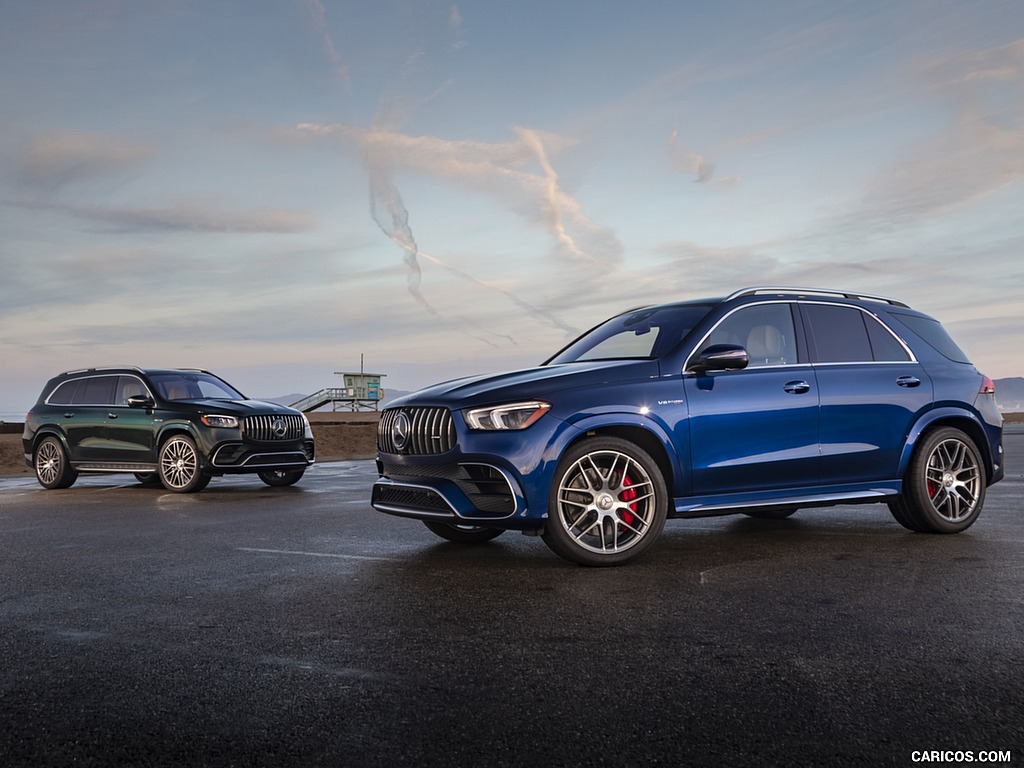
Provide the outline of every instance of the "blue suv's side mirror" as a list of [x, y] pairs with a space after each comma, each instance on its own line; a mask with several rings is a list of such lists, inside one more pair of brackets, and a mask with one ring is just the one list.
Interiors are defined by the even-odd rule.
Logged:
[[737, 370], [746, 368], [749, 363], [749, 356], [744, 346], [731, 344], [714, 344], [701, 351], [696, 359], [692, 361], [688, 368], [688, 372], [703, 373], [712, 370]]

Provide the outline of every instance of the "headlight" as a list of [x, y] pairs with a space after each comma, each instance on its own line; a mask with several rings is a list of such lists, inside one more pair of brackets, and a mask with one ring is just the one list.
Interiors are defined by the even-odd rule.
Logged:
[[526, 428], [536, 421], [550, 409], [550, 403], [538, 401], [531, 401], [469, 410], [465, 415], [467, 423], [471, 429], [484, 430], [518, 430]]
[[239, 425], [238, 420], [235, 416], [219, 415], [202, 415], [201, 420], [206, 426], [216, 428], [237, 428]]

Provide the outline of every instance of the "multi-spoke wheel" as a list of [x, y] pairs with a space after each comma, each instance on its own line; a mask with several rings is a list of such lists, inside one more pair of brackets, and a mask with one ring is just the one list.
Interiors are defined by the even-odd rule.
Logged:
[[638, 556], [652, 545], [662, 530], [667, 512], [667, 494], [665, 482], [655, 461], [639, 447], [625, 440], [612, 437], [594, 437], [581, 442], [568, 451], [558, 465], [549, 498], [548, 519], [543, 536], [549, 547], [560, 556], [584, 565], [617, 565]]
[[166, 489], [173, 492], [188, 493], [202, 490], [209, 482], [210, 476], [201, 470], [199, 454], [194, 441], [186, 435], [174, 435], [161, 447], [159, 458], [159, 471], [160, 479]]
[[482, 526], [431, 521], [424, 520], [424, 525], [432, 532], [440, 537], [452, 542], [464, 544], [472, 544], [485, 542], [491, 540], [504, 533], [503, 529], [490, 528]]
[[295, 484], [304, 474], [305, 469], [290, 470], [278, 469], [274, 470], [261, 471], [258, 474], [261, 480], [269, 486], [276, 487], [283, 487]]
[[984, 465], [975, 443], [963, 432], [953, 427], [942, 427], [927, 434], [913, 456], [904, 482], [904, 494], [889, 505], [895, 519], [906, 528], [920, 532], [957, 533], [970, 527], [979, 515], [985, 498], [986, 484]]
[[60, 441], [55, 437], [46, 437], [36, 447], [34, 455], [34, 466], [38, 482], [46, 489], [60, 489], [70, 487], [78, 477], [78, 473], [70, 465], [66, 454]]

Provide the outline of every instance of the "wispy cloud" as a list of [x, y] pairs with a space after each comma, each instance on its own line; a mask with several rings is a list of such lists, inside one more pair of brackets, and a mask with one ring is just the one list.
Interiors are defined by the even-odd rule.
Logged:
[[734, 185], [740, 183], [740, 177], [736, 175], [714, 179], [715, 165], [702, 154], [692, 149], [683, 147], [678, 144], [678, 129], [673, 129], [667, 143], [666, 150], [670, 164], [673, 170], [683, 175], [695, 175], [694, 183], [705, 183], [712, 182], [725, 185]]
[[52, 212], [108, 226], [112, 230], [124, 232], [162, 231], [177, 232], [291, 234], [308, 231], [316, 226], [316, 218], [306, 212], [278, 209], [234, 210], [215, 201], [193, 199], [179, 201], [166, 206], [154, 208], [132, 208], [67, 204], [56, 202], [11, 202], [7, 204], [22, 208]]
[[414, 136], [388, 128], [368, 129], [348, 124], [327, 125], [306, 123], [296, 127], [299, 132], [335, 138], [351, 145], [355, 150], [375, 163], [384, 157], [391, 168], [421, 171], [491, 197], [511, 211], [549, 232], [556, 257], [573, 261], [586, 261], [610, 266], [620, 263], [623, 251], [622, 246], [612, 231], [586, 216], [581, 206], [559, 182], [552, 158], [573, 145], [573, 140], [552, 133], [520, 128], [515, 129], [516, 140], [490, 143], [464, 140], [449, 140], [432, 136]]
[[349, 71], [337, 49], [328, 28], [326, 13], [326, 9], [321, 0], [296, 0], [299, 6], [304, 9], [306, 16], [313, 28], [314, 33], [323, 52], [331, 64], [332, 70], [338, 79], [346, 85], [351, 85]]
[[153, 156], [155, 150], [140, 141], [86, 133], [64, 132], [39, 136], [24, 143], [15, 157], [15, 171], [18, 182], [31, 189], [49, 192], [69, 183], [112, 176], [140, 167]]

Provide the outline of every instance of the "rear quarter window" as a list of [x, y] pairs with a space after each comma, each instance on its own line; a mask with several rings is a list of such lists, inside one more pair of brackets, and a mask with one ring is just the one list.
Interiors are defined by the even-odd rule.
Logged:
[[896, 312], [890, 312], [894, 317], [909, 328], [943, 356], [955, 362], [962, 363], [970, 363], [969, 359], [939, 322], [929, 317], [918, 315], [913, 315]]

